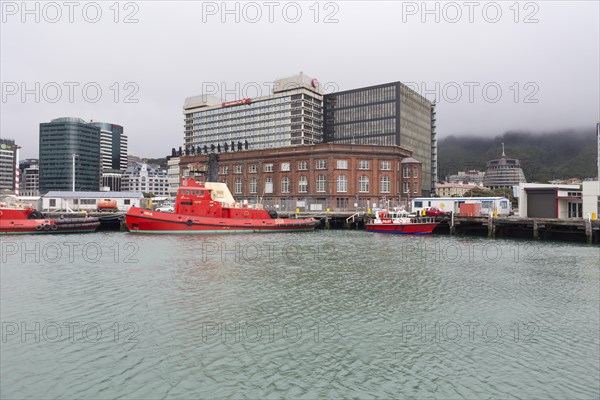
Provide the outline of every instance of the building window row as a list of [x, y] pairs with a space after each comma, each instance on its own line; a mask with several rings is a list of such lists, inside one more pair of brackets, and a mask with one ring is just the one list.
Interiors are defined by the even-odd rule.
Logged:
[[[348, 179], [346, 175], [338, 175], [336, 179], [336, 193], [348, 193]], [[369, 177], [365, 175], [360, 175], [358, 182], [358, 192], [363, 193], [370, 193], [370, 181]], [[380, 178], [380, 188], [379, 192], [384, 194], [391, 193], [391, 177], [386, 175]], [[327, 190], [327, 177], [324, 175], [318, 175], [316, 181], [316, 192], [324, 194]], [[298, 193], [308, 193], [308, 177], [302, 174], [298, 179]], [[282, 177], [281, 182], [281, 194], [287, 194], [291, 192], [291, 182], [289, 177]], [[234, 193], [239, 195], [243, 193], [243, 182], [242, 178], [236, 178], [234, 185]], [[265, 194], [273, 194], [273, 181], [272, 177], [265, 177]], [[249, 194], [256, 194], [258, 190], [258, 183], [256, 178], [249, 179]], [[409, 181], [403, 182], [403, 193], [409, 193], [411, 185]], [[418, 183], [413, 183], [413, 192], [418, 194]]]

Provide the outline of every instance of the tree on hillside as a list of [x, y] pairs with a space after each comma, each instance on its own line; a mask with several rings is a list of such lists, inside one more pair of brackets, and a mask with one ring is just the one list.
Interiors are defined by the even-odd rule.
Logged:
[[584, 178], [594, 177], [597, 173], [596, 158], [596, 137], [595, 126], [586, 129], [574, 130], [565, 130], [546, 133], [510, 132], [494, 137], [487, 138], [467, 136], [449, 136], [438, 141], [438, 173], [441, 179], [458, 172], [473, 169], [485, 171], [487, 161], [498, 158], [502, 150], [501, 143], [505, 144], [507, 156], [520, 160], [527, 182], [546, 182], [553, 179]]

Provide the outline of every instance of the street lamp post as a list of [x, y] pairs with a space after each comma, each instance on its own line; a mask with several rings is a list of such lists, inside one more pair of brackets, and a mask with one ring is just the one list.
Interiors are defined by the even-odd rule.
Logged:
[[75, 160], [78, 156], [78, 154], [73, 153], [72, 156], [72, 191], [75, 192]]

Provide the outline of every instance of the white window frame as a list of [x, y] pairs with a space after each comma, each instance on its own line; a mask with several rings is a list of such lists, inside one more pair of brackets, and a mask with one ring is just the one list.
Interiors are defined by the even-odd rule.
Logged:
[[336, 180], [336, 185], [337, 193], [347, 193], [348, 189], [348, 183], [347, 176], [345, 175], [338, 175], [337, 179]]
[[308, 189], [308, 181], [307, 176], [303, 175], [302, 174], [299, 178], [298, 183], [298, 192], [301, 193], [307, 193]]
[[[380, 181], [380, 192], [383, 193], [390, 193], [391, 191], [391, 179], [389, 176], [385, 175], [382, 175]], [[386, 189], [387, 186], [387, 191]]]
[[273, 192], [273, 181], [271, 177], [269, 176], [265, 178], [265, 188], [264, 193], [272, 194]]
[[359, 178], [359, 193], [368, 193], [369, 191], [369, 177], [366, 175], [361, 175]]
[[283, 177], [281, 180], [281, 193], [290, 193], [290, 178], [288, 177]]
[[327, 189], [327, 179], [325, 175], [318, 175], [317, 178], [317, 185], [316, 192], [319, 193], [325, 193]]

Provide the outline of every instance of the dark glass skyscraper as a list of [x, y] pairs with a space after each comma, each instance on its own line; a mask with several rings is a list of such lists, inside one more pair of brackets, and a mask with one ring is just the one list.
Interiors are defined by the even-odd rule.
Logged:
[[328, 94], [324, 96], [324, 141], [336, 143], [353, 144], [400, 145], [399, 112], [398, 89], [396, 84], [387, 84]]
[[59, 118], [47, 123], [40, 123], [39, 150], [39, 162], [40, 174], [39, 179], [40, 193], [44, 194], [50, 190], [67, 191], [72, 190], [72, 155], [77, 154], [75, 165], [75, 191], [98, 191], [100, 183], [100, 128], [90, 124], [79, 118]]
[[101, 166], [102, 172], [107, 172], [124, 171], [127, 167], [127, 150], [128, 142], [127, 137], [124, 133], [122, 126], [110, 123], [98, 122], [90, 122], [90, 124], [99, 128], [100, 128]]
[[413, 157], [422, 163], [422, 188], [424, 196], [430, 194], [436, 180], [437, 144], [435, 137], [435, 111], [434, 104], [400, 82], [384, 84], [328, 94], [323, 98], [323, 137], [325, 142], [349, 144], [360, 144], [400, 146], [413, 152]]

